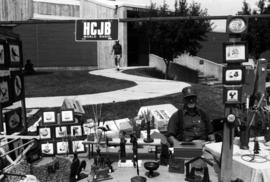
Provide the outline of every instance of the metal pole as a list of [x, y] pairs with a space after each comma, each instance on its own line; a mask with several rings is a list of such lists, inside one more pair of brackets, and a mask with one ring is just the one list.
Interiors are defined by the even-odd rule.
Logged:
[[[152, 17], [132, 18], [120, 18], [119, 21], [122, 22], [129, 22], [148, 21], [171, 21], [190, 20], [225, 20], [229, 17], [238, 17], [236, 16], [228, 15], [224, 15], [222, 16], [183, 16], [163, 17]], [[0, 27], [1, 25], [12, 24], [16, 25], [19, 24], [41, 24], [60, 23], [73, 23], [77, 20], [96, 20], [94, 19], [83, 19], [79, 18], [77, 19], [57, 20], [34, 20], [14, 21], [0, 21]], [[270, 15], [268, 14], [265, 14], [261, 15], [239, 15], [239, 17], [250, 18], [258, 18], [256, 19], [263, 18], [270, 18]]]

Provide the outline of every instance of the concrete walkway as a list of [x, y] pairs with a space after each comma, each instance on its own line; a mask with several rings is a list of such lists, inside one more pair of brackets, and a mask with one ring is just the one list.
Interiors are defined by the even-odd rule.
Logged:
[[79, 95], [69, 96], [45, 97], [26, 98], [26, 107], [29, 108], [60, 107], [62, 104], [65, 98], [75, 99], [79, 101], [83, 105], [88, 105], [105, 103], [120, 102], [130, 100], [137, 100], [142, 99], [153, 98], [163, 96], [180, 92], [185, 87], [189, 86], [189, 84], [182, 82], [170, 80], [166, 80], [144, 77], [126, 74], [122, 72], [122, 70], [138, 68], [143, 68], [141, 67], [124, 67], [121, 71], [117, 71], [114, 69], [104, 69], [100, 70], [90, 71], [89, 74], [98, 75], [118, 79], [127, 80], [131, 81], [136, 82], [137, 85], [132, 87], [114, 91], [92, 94]]

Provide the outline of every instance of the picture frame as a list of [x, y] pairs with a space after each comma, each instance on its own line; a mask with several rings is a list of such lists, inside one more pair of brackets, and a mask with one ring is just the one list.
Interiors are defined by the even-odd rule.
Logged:
[[64, 110], [61, 110], [60, 115], [60, 120], [62, 124], [74, 123], [75, 121], [74, 114], [74, 110], [72, 109], [68, 109]]
[[70, 133], [70, 136], [73, 137], [82, 137], [83, 135], [83, 129], [81, 124], [72, 124], [74, 125], [70, 125], [70, 131], [69, 129]]
[[53, 134], [52, 130], [53, 131], [52, 127], [44, 126], [39, 126], [38, 129], [38, 134], [40, 138], [40, 140], [49, 140], [53, 138]]
[[8, 39], [8, 50], [9, 66], [12, 67], [21, 67], [23, 66], [23, 62], [22, 47], [22, 42], [19, 40], [12, 39]]
[[56, 154], [58, 155], [69, 154], [70, 150], [70, 146], [68, 141], [64, 141], [64, 140], [62, 141], [56, 141]]
[[56, 151], [55, 142], [51, 140], [46, 140], [48, 141], [40, 141], [41, 155], [44, 156], [51, 156], [55, 155]]
[[14, 102], [18, 101], [22, 99], [23, 99], [24, 85], [24, 77], [22, 71], [12, 71], [10, 72], [11, 80], [11, 85], [12, 101]]
[[53, 111], [43, 111], [42, 116], [42, 124], [44, 125], [48, 125], [57, 124], [57, 121], [56, 112], [52, 110]]
[[83, 135], [86, 136], [92, 134], [90, 133], [94, 133], [94, 127], [93, 123], [83, 123], [82, 125], [83, 131]]
[[235, 85], [244, 84], [245, 80], [245, 67], [243, 66], [226, 66], [228, 67], [223, 67], [223, 84], [228, 85]]
[[242, 95], [242, 85], [234, 85], [230, 86], [228, 85], [227, 87], [227, 85], [223, 87], [223, 100], [224, 104], [234, 104], [232, 105], [236, 104], [240, 104], [241, 103]]
[[56, 139], [60, 138], [64, 138], [68, 136], [68, 126], [55, 126], [55, 137]]
[[22, 114], [22, 108], [20, 107], [9, 111], [5, 112], [4, 117], [5, 115], [5, 120], [6, 132], [8, 135], [12, 134], [16, 132], [20, 132], [23, 131], [23, 127]]
[[223, 55], [224, 63], [237, 63], [248, 62], [248, 47], [247, 42], [242, 41], [240, 42], [224, 42], [223, 45]]
[[72, 148], [71, 152], [74, 153], [85, 153], [86, 151], [85, 145], [83, 144], [84, 140], [72, 140], [71, 143], [71, 150]]
[[9, 76], [2, 76], [4, 77], [0, 77], [0, 101], [2, 108], [5, 107], [12, 105], [11, 96], [11, 89]]
[[0, 39], [0, 68], [3, 69], [8, 69], [9, 64], [7, 63], [9, 63], [8, 60], [8, 48], [7, 41], [5, 40]]

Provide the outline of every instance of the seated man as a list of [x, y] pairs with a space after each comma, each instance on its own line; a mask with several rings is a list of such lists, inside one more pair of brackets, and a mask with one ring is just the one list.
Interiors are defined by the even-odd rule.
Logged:
[[210, 136], [212, 140], [213, 139], [213, 135], [208, 136], [212, 130], [212, 128], [211, 124], [207, 115], [204, 111], [197, 107], [197, 96], [194, 90], [190, 87], [187, 87], [182, 90], [183, 95], [183, 99], [184, 105], [182, 109], [180, 109], [172, 115], [169, 121], [167, 131], [168, 129], [168, 139], [171, 145], [174, 145], [179, 143], [179, 141], [187, 141], [189, 142], [195, 140], [208, 140]]

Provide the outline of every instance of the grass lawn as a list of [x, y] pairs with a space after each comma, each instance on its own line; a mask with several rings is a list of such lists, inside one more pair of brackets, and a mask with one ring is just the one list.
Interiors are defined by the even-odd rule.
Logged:
[[[62, 95], [71, 95], [87, 93], [89, 94], [94, 93], [125, 88], [126, 87], [133, 86], [133, 82], [111, 79], [104, 77], [90, 75], [86, 72], [76, 71], [71, 71], [67, 72], [56, 72], [45, 75], [41, 75], [26, 77], [26, 89], [28, 93], [28, 96], [39, 95], [37, 96]], [[124, 118], [132, 118], [136, 116], [141, 106], [164, 104], [170, 103], [177, 107], [182, 106], [182, 93], [155, 98], [149, 99], [132, 100], [124, 102], [105, 104], [102, 105], [102, 116], [104, 121], [108, 120]], [[224, 117], [224, 106], [222, 102], [222, 88], [214, 87], [198, 84], [191, 84], [197, 90], [199, 106], [203, 108], [210, 116], [213, 119]], [[125, 73], [149, 77], [162, 77], [159, 72], [155, 72], [152, 68], [137, 68], [139, 69], [126, 70]], [[88, 105], [84, 107], [86, 113], [85, 118], [93, 118], [92, 105]], [[36, 89], [39, 91], [32, 92], [31, 89]], [[40, 88], [45, 86], [46, 83], [46, 89]], [[32, 83], [28, 81], [33, 80]]]
[[97, 93], [117, 90], [126, 88], [131, 87], [136, 85], [136, 83], [131, 81], [121, 80], [100, 76], [92, 75], [87, 72], [89, 71], [55, 71], [51, 72], [39, 72], [34, 75], [29, 75], [25, 76], [25, 93], [26, 97], [32, 97], [55, 96], [64, 96], [73, 95], [92, 94]]

